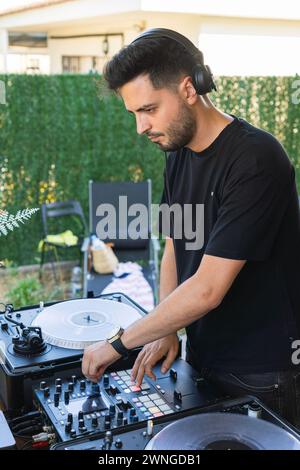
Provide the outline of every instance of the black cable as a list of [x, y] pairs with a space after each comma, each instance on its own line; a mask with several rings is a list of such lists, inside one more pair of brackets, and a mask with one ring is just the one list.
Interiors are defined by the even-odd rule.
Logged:
[[32, 440], [28, 441], [18, 450], [29, 450], [30, 446], [31, 448], [34, 441]]
[[14, 426], [11, 426], [12, 430], [18, 432], [23, 431], [21, 430], [30, 426], [38, 425], [42, 425], [42, 421], [40, 418], [36, 418], [36, 419], [31, 420], [20, 423]]
[[20, 423], [36, 417], [41, 417], [41, 412], [37, 411], [32, 411], [17, 417], [9, 420], [9, 423], [12, 425]]
[[17, 433], [21, 436], [24, 434], [31, 437], [33, 434], [41, 432], [43, 429], [42, 425], [38, 425], [40, 426], [30, 426], [23, 429], [22, 428], [22, 432]]

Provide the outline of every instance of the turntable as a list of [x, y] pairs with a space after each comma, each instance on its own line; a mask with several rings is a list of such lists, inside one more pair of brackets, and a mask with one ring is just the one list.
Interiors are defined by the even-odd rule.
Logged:
[[300, 437], [297, 430], [255, 397], [244, 397], [218, 400], [215, 404], [211, 402], [194, 409], [185, 409], [178, 413], [151, 419], [146, 422], [135, 423], [122, 429], [113, 429], [88, 436], [76, 436], [76, 439], [56, 444], [51, 448], [55, 450], [94, 450], [98, 452], [102, 450], [133, 450], [160, 451], [173, 451], [231, 450], [300, 450]]
[[205, 413], [187, 417], [169, 424], [150, 440], [146, 447], [146, 450], [162, 450], [166, 449], [171, 450], [300, 450], [300, 441], [294, 435], [275, 424], [259, 419], [243, 415], [232, 413], [225, 414], [219, 412], [215, 413]]
[[[0, 314], [0, 395], [5, 407], [9, 411], [32, 408], [32, 396], [33, 382], [51, 377], [55, 377], [58, 372], [60, 377], [68, 376], [81, 373], [81, 361], [84, 348], [95, 342], [104, 340], [114, 326], [126, 327], [147, 313], [133, 301], [123, 294], [116, 293], [103, 295], [96, 298], [70, 300], [38, 306], [28, 307], [15, 311], [12, 306], [6, 306], [6, 311]], [[120, 368], [127, 368], [132, 365], [137, 354], [139, 350], [135, 350], [127, 360], [120, 360]]]

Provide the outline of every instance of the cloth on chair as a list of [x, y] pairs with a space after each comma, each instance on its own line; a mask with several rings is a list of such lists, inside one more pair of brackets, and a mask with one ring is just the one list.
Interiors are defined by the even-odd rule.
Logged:
[[65, 230], [67, 231], [58, 234], [48, 235], [44, 239], [40, 241], [38, 247], [38, 251], [41, 252], [44, 243], [47, 242], [63, 246], [73, 246], [77, 245], [78, 241], [78, 237], [70, 230]]
[[112, 281], [100, 294], [106, 294], [116, 292], [120, 292], [125, 294], [137, 303], [147, 311], [153, 310], [154, 306], [154, 296], [150, 285], [143, 275], [142, 267], [133, 262], [128, 262], [124, 263], [119, 263], [118, 267], [114, 271], [114, 277]]

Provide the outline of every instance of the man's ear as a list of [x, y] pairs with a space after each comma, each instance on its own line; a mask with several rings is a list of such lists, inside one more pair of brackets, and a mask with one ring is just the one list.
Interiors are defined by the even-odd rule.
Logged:
[[192, 105], [198, 100], [198, 96], [194, 86], [192, 82], [192, 78], [189, 76], [185, 76], [182, 80], [179, 85], [179, 92], [181, 96], [187, 103], [187, 104]]

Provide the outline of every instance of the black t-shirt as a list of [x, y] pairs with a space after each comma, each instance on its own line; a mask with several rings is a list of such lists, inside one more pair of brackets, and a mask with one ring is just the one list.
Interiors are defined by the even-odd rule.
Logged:
[[202, 248], [194, 250], [186, 249], [187, 238], [175, 239], [171, 232], [175, 249], [178, 283], [182, 283], [196, 272], [204, 254], [226, 258], [247, 261], [219, 306], [187, 327], [187, 349], [188, 359], [196, 369], [209, 368], [225, 371], [248, 373], [288, 369], [292, 367], [292, 342], [300, 337], [300, 216], [294, 169], [286, 153], [278, 141], [270, 134], [251, 125], [244, 120], [234, 117], [233, 121], [227, 125], [211, 145], [202, 152], [194, 152], [185, 147], [168, 155], [165, 176], [165, 185], [162, 201], [171, 204], [204, 204], [204, 238]]

